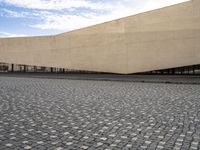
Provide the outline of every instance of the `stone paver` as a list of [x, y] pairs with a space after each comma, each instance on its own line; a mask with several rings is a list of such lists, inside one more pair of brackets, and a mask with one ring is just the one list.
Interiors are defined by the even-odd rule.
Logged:
[[64, 150], [95, 149], [99, 150], [134, 149], [143, 150], [141, 149], [157, 150], [166, 149], [164, 150], [179, 149], [183, 150], [192, 149], [196, 150], [200, 149], [200, 85], [157, 84], [149, 83], [119, 82], [91, 81], [71, 80], [24, 78], [4, 77], [0, 77], [0, 149], [5, 150], [19, 149]]

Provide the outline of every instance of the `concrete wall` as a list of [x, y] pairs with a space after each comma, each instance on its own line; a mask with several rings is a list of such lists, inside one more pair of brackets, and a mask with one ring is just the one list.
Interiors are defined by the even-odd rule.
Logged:
[[118, 73], [124, 74], [150, 71], [191, 65], [200, 64], [200, 0], [194, 0], [172, 6], [144, 13], [124, 18], [94, 26], [54, 36], [18, 38], [10, 38], [0, 39], [0, 62], [41, 66], [66, 68], [71, 69], [94, 71]]

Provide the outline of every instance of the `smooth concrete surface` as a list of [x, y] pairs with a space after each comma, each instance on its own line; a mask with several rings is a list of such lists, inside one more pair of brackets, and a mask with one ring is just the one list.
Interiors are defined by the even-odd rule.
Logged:
[[0, 62], [31, 65], [37, 66], [56, 67], [72, 69], [126, 74], [172, 68], [190, 65], [200, 64], [200, 0], [193, 0], [183, 3], [128, 17], [105, 23], [82, 29], [54, 36], [37, 37], [5, 38], [0, 38]]

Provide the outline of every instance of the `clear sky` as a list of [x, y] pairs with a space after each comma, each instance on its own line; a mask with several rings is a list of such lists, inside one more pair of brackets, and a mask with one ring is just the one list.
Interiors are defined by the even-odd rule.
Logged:
[[0, 37], [26, 36], [45, 35], [56, 34], [96, 24], [135, 14], [146, 11], [171, 5], [182, 2], [186, 1], [188, 0], [0, 0]]

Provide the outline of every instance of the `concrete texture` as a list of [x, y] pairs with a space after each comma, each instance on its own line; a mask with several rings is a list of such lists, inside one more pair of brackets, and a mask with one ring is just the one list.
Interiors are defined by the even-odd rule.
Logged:
[[38, 79], [4, 77], [0, 77], [0, 150], [21, 150], [25, 149], [38, 150], [81, 150], [85, 149], [92, 150], [162, 150], [200, 150], [200, 85], [153, 84], [149, 83], [115, 82], [86, 81], [74, 80]]
[[163, 69], [172, 68], [190, 65], [200, 64], [200, 0], [192, 0], [187, 2], [164, 8], [124, 18], [113, 21], [90, 27], [62, 34], [54, 36], [38, 37], [16, 38], [0, 39], [0, 54], [0, 62], [19, 64], [33, 65], [38, 66], [55, 67], [82, 70], [105, 72], [128, 74]]

